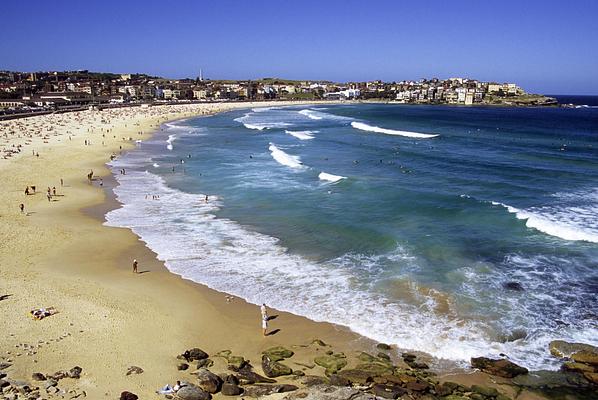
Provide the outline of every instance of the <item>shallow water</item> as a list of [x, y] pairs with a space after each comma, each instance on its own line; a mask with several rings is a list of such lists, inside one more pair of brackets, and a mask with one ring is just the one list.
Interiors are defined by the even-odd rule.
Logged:
[[530, 368], [557, 368], [547, 351], [548, 341], [558, 338], [598, 344], [598, 109], [493, 108], [383, 105], [341, 105], [243, 110], [166, 124], [155, 137], [113, 164], [115, 169], [127, 166], [127, 176], [116, 175], [121, 185], [114, 190], [123, 207], [106, 215], [110, 225], [131, 227], [164, 260], [171, 271], [214, 288], [317, 320], [342, 324], [365, 336], [450, 360], [467, 361], [471, 356], [504, 354]]

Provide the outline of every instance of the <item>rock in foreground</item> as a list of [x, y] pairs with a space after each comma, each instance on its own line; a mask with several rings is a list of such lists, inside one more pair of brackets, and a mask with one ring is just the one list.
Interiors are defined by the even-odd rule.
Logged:
[[489, 374], [507, 378], [513, 378], [519, 375], [523, 375], [528, 373], [527, 369], [505, 359], [492, 359], [484, 357], [478, 357], [476, 358], [471, 358], [471, 363], [472, 367], [477, 368]]

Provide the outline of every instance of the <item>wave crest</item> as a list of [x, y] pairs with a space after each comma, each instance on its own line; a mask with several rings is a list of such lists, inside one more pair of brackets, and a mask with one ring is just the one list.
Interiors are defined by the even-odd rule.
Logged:
[[402, 136], [414, 138], [419, 138], [423, 139], [428, 138], [433, 138], [439, 136], [438, 134], [428, 134], [406, 131], [395, 130], [377, 127], [378, 126], [371, 126], [367, 124], [361, 122], [357, 122], [353, 121], [355, 122], [351, 122], [351, 126], [356, 129], [366, 131], [386, 134], [391, 135]]

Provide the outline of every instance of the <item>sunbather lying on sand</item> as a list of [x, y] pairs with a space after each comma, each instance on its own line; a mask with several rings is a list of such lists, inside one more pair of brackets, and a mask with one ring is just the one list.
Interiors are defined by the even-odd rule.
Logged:
[[44, 318], [55, 314], [59, 312], [53, 307], [49, 307], [47, 308], [40, 308], [31, 310], [29, 314], [36, 320], [40, 320]]

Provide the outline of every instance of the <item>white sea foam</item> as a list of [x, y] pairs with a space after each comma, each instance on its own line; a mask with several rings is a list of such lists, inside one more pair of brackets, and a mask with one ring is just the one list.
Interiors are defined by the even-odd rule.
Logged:
[[[248, 113], [241, 117], [235, 118], [234, 121], [241, 123], [248, 129], [256, 130], [260, 130], [282, 128], [292, 126], [292, 124], [287, 122], [272, 120], [272, 119], [263, 117], [262, 114], [270, 109], [256, 112]], [[252, 114], [258, 114], [258, 117], [257, 117]]]
[[[357, 285], [359, 273], [375, 274], [380, 265], [386, 262], [405, 264], [407, 269], [418, 260], [401, 248], [387, 254], [374, 256], [348, 255], [323, 263], [317, 263], [289, 253], [275, 238], [245, 229], [235, 222], [213, 216], [220, 206], [218, 198], [205, 203], [204, 195], [187, 193], [166, 186], [163, 179], [151, 173], [132, 170], [125, 175], [114, 174], [120, 185], [115, 188], [117, 199], [124, 205], [106, 215], [107, 225], [131, 228], [158, 256], [172, 272], [215, 289], [241, 297], [254, 304], [266, 303], [280, 310], [302, 315], [317, 321], [326, 321], [346, 326], [358, 333], [377, 341], [395, 344], [403, 348], [424, 351], [441, 358], [465, 362], [472, 356], [495, 356], [502, 352], [515, 356], [514, 360], [526, 366], [543, 367], [545, 358], [537, 357], [542, 351], [546, 355], [546, 341], [555, 337], [547, 334], [537, 339], [504, 343], [492, 339], [491, 330], [482, 322], [456, 317], [453, 312], [437, 314], [435, 298], [426, 296], [413, 282], [400, 290], [409, 292], [404, 297], [414, 296], [422, 300], [419, 304], [407, 303]], [[160, 195], [160, 200], [146, 200], [143, 193], [154, 193]], [[580, 336], [586, 337], [590, 333], [584, 331]]]
[[159, 166], [159, 164], [157, 163], [153, 163], [153, 167], [156, 168], [160, 167]]
[[254, 108], [253, 107], [252, 112], [260, 113], [258, 112], [265, 112], [273, 110], [278, 110], [283, 108], [281, 107], [262, 107], [260, 108]]
[[346, 177], [342, 176], [335, 175], [324, 172], [321, 172], [318, 176], [320, 180], [322, 180], [332, 182], [337, 182], [343, 179], [346, 179]]
[[371, 126], [361, 122], [357, 122], [353, 121], [355, 122], [351, 122], [351, 126], [356, 129], [366, 131], [386, 134], [391, 135], [403, 136], [407, 137], [424, 139], [425, 138], [430, 138], [437, 137], [437, 134], [428, 134], [406, 131], [395, 130], [377, 127], [378, 126]]
[[328, 120], [345, 121], [349, 121], [353, 120], [353, 118], [342, 116], [337, 115], [320, 111], [318, 110], [324, 110], [324, 108], [320, 108], [316, 109], [303, 109], [297, 112], [310, 119], [315, 120]]
[[176, 135], [172, 134], [170, 136], [169, 134], [167, 141], [165, 142], [169, 143], [167, 145], [167, 149], [169, 150], [173, 150], [173, 146], [172, 144], [176, 139]]
[[273, 158], [282, 165], [287, 166], [291, 168], [297, 168], [295, 169], [305, 168], [298, 156], [290, 155], [281, 150], [272, 143], [269, 144], [269, 149]]
[[285, 130], [285, 133], [289, 134], [301, 140], [307, 140], [314, 139], [313, 133], [317, 133], [319, 131], [312, 131], [308, 130], [302, 131], [295, 131]]
[[323, 119], [323, 117], [317, 114], [320, 114], [316, 111], [305, 109], [303, 110], [299, 111], [299, 113], [311, 119], [315, 120], [319, 120]]
[[[352, 271], [353, 260], [345, 256], [321, 265], [288, 253], [275, 238], [247, 230], [233, 221], [213, 217], [219, 206], [218, 201], [203, 202], [203, 195], [184, 193], [166, 186], [162, 178], [147, 172], [130, 171], [125, 175], [115, 175], [120, 184], [115, 190], [118, 200], [123, 206], [106, 214], [107, 225], [131, 228], [163, 260], [170, 271], [215, 289], [241, 297], [254, 304], [266, 303], [278, 309], [305, 316], [316, 321], [327, 321], [347, 326], [359, 333], [375, 340], [393, 343], [405, 348], [422, 350], [446, 359], [466, 360], [473, 356], [488, 353], [489, 344], [481, 330], [471, 321], [454, 320], [442, 315], [431, 315], [427, 306], [403, 304], [379, 294], [355, 288], [355, 277]], [[379, 256], [370, 257], [362, 256], [360, 266], [377, 265]], [[401, 248], [396, 252], [383, 257], [401, 259], [406, 256]], [[161, 200], [145, 200], [144, 193], [158, 193]]]
[[572, 241], [582, 241], [598, 243], [598, 204], [594, 204], [590, 203], [584, 206], [569, 207], [557, 205], [557, 206], [534, 207], [523, 210], [503, 203], [491, 201], [494, 206], [501, 206], [521, 220], [525, 220], [527, 227], [532, 228], [549, 235]]

